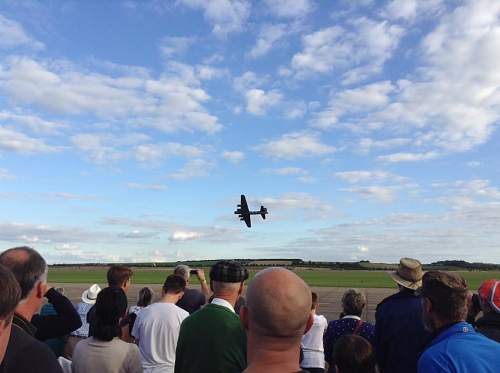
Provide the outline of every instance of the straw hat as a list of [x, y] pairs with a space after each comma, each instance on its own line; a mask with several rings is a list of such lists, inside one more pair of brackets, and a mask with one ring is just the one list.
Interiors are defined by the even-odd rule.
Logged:
[[97, 284], [92, 284], [89, 289], [85, 290], [82, 294], [82, 298], [81, 296], [82, 301], [88, 304], [95, 304], [97, 296], [101, 290], [100, 286]]
[[410, 258], [402, 258], [397, 271], [391, 272], [389, 274], [395, 282], [404, 287], [413, 290], [415, 290], [421, 287], [423, 274], [422, 268], [422, 264], [418, 260]]

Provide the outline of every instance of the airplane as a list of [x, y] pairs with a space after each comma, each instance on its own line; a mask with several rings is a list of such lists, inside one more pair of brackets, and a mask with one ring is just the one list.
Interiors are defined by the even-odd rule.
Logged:
[[252, 227], [251, 226], [251, 215], [261, 215], [264, 220], [266, 219], [266, 214], [268, 214], [267, 208], [263, 207], [262, 205], [259, 211], [250, 211], [246, 200], [245, 195], [241, 195], [241, 203], [237, 205], [237, 210], [233, 213], [239, 215], [240, 220], [245, 222], [248, 228]]

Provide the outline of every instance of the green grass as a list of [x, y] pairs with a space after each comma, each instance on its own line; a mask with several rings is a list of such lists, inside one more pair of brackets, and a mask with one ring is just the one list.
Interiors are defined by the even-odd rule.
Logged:
[[[305, 270], [307, 269], [297, 269], [296, 273], [306, 281], [310, 286], [323, 287], [346, 287], [369, 288], [395, 288], [395, 284], [385, 271], [336, 271], [325, 269]], [[104, 285], [106, 282], [106, 268], [98, 267], [52, 267], [49, 271], [49, 281], [53, 283], [87, 283], [85, 284], [98, 283]], [[172, 269], [133, 268], [134, 272], [133, 283], [140, 284], [162, 284], [168, 274], [172, 273]], [[477, 271], [472, 272], [466, 271], [461, 271], [460, 273], [467, 281], [471, 289], [477, 289], [483, 280], [494, 278], [500, 278], [500, 271], [483, 272]], [[251, 270], [251, 276], [255, 275], [256, 270]], [[205, 270], [208, 278], [208, 269]], [[192, 283], [197, 283], [194, 279]]]

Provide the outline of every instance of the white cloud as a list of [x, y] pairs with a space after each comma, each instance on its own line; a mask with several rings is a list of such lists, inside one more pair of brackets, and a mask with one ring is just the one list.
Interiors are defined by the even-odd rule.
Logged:
[[411, 21], [420, 16], [424, 16], [428, 19], [433, 15], [439, 14], [443, 9], [443, 0], [392, 0], [387, 3], [381, 15], [392, 20], [397, 20], [399, 19]]
[[0, 14], [0, 48], [13, 48], [21, 46], [30, 48], [35, 50], [39, 50], [44, 48], [44, 44], [38, 41], [33, 39], [27, 34], [22, 26], [17, 22], [9, 19], [5, 17]]
[[109, 144], [110, 140], [110, 135], [96, 134], [86, 133], [88, 134], [78, 134], [71, 137], [71, 141], [76, 148], [80, 151], [83, 152], [86, 157], [93, 162], [100, 164], [119, 161], [124, 159], [128, 156], [124, 151], [120, 150]]
[[371, 138], [361, 138], [356, 146], [356, 149], [363, 153], [369, 153], [373, 149], [388, 149], [392, 148], [399, 147], [410, 144], [413, 140], [409, 138], [390, 138], [382, 140], [375, 140]]
[[303, 17], [310, 13], [315, 9], [315, 3], [311, 0], [264, 0], [265, 5], [269, 12], [274, 15], [278, 17], [287, 18], [294, 18]]
[[378, 108], [383, 107], [389, 103], [389, 94], [393, 92], [395, 87], [388, 81], [374, 83], [352, 89], [343, 90], [339, 92], [332, 92], [332, 95], [326, 108], [316, 114], [311, 124], [313, 127], [321, 129], [329, 129], [344, 123], [339, 123], [340, 118], [344, 115], [352, 113], [356, 113], [362, 110], [366, 113], [370, 112]]
[[128, 69], [127, 74], [117, 77], [79, 70], [66, 61], [50, 61], [42, 63], [26, 57], [10, 58], [0, 77], [0, 86], [13, 100], [42, 107], [56, 113], [76, 115], [93, 115], [100, 118], [124, 121], [135, 125], [151, 127], [164, 132], [185, 131], [201, 131], [213, 134], [222, 128], [216, 117], [208, 113], [203, 104], [211, 98], [201, 87], [201, 78], [213, 77], [214, 71], [208, 74], [205, 68], [171, 62], [167, 64], [165, 72], [156, 80], [145, 77], [142, 73], [136, 74]]
[[243, 152], [239, 151], [226, 151], [222, 152], [222, 157], [227, 160], [235, 164], [237, 164], [243, 160], [244, 158], [245, 160], [245, 155]]
[[275, 158], [292, 159], [301, 157], [316, 156], [320, 156], [333, 153], [336, 149], [334, 147], [322, 143], [319, 138], [318, 134], [307, 132], [294, 132], [282, 135], [279, 139], [268, 141], [254, 148], [256, 151], [261, 152], [266, 156]]
[[[308, 193], [303, 193], [285, 193], [278, 197], [258, 197], [249, 199], [249, 204], [261, 205], [265, 206], [271, 213], [268, 218], [273, 219], [277, 215], [284, 220], [292, 215], [286, 212], [288, 210], [301, 210], [304, 215], [314, 218], [325, 218], [332, 214], [335, 208], [330, 204]], [[300, 216], [297, 213], [296, 216]]]
[[275, 90], [271, 90], [267, 92], [263, 90], [259, 89], [252, 89], [247, 91], [245, 96], [246, 100], [246, 110], [250, 113], [256, 115], [265, 115], [267, 112], [267, 110], [277, 105], [281, 102], [283, 96], [279, 91]]
[[0, 180], [7, 180], [14, 179], [15, 177], [9, 170], [2, 168], [0, 168]]
[[45, 193], [44, 196], [50, 199], [64, 200], [69, 201], [73, 201], [78, 200], [83, 201], [96, 200], [98, 196], [92, 195], [87, 195], [79, 194], [64, 192], [54, 192], [52, 193]]
[[262, 26], [259, 32], [255, 46], [252, 48], [248, 54], [252, 58], [258, 58], [263, 56], [267, 54], [279, 40], [286, 36], [287, 29], [285, 24], [269, 24]]
[[159, 48], [164, 57], [171, 58], [175, 56], [184, 54], [190, 47], [195, 41], [195, 38], [189, 37], [182, 37], [168, 36], [161, 39]]
[[198, 239], [202, 237], [202, 235], [200, 232], [188, 231], [177, 231], [173, 232], [169, 239], [171, 240], [169, 241], [183, 241], [194, 240]]
[[265, 173], [279, 175], [285, 176], [292, 175], [298, 176], [297, 175], [303, 176], [308, 175], [308, 171], [304, 169], [297, 167], [283, 167], [285, 168], [265, 169], [261, 170]]
[[239, 92], [243, 93], [253, 88], [258, 88], [264, 84], [267, 80], [267, 77], [258, 76], [255, 72], [247, 71], [240, 76], [234, 78], [233, 83], [234, 89]]
[[351, 30], [338, 26], [328, 27], [307, 35], [303, 37], [303, 50], [292, 57], [291, 66], [297, 73], [299, 77], [319, 73], [330, 73], [334, 71], [342, 73], [342, 79], [345, 84], [356, 83], [380, 72], [385, 61], [389, 59], [397, 46], [404, 32], [401, 27], [390, 24], [386, 21], [378, 22], [362, 17], [348, 22]]
[[335, 176], [350, 183], [357, 183], [361, 181], [379, 181], [386, 180], [403, 181], [407, 180], [406, 178], [396, 175], [386, 171], [378, 170], [369, 171], [363, 170], [356, 170], [354, 171], [350, 171], [336, 172]]
[[202, 156], [204, 152], [201, 148], [194, 146], [171, 142], [166, 143], [146, 144], [141, 144], [136, 147], [134, 151], [135, 159], [140, 162], [151, 163], [155, 163], [172, 156], [179, 156], [191, 158]]
[[46, 120], [40, 117], [33, 115], [29, 114], [6, 111], [0, 111], [0, 122], [6, 125], [13, 123], [22, 125], [28, 128], [35, 133], [52, 135], [59, 134], [62, 129], [66, 129], [68, 126], [64, 124], [57, 122]]
[[437, 158], [440, 154], [435, 152], [415, 153], [401, 152], [397, 153], [379, 156], [376, 158], [380, 161], [395, 163], [400, 162], [414, 162], [431, 160]]
[[213, 168], [215, 167], [214, 163], [203, 159], [195, 159], [190, 161], [182, 168], [174, 173], [170, 174], [169, 177], [173, 179], [180, 180], [186, 180], [194, 178], [203, 177], [208, 176]]
[[177, 2], [185, 5], [191, 8], [203, 10], [205, 19], [213, 26], [212, 32], [218, 37], [226, 37], [229, 33], [242, 31], [250, 14], [251, 4], [245, 0], [177, 0]]
[[137, 190], [147, 190], [158, 191], [162, 191], [167, 189], [167, 186], [163, 184], [147, 184], [130, 182], [128, 183], [127, 184], [127, 188]]
[[11, 152], [26, 154], [52, 153], [61, 150], [60, 148], [46, 144], [42, 139], [30, 137], [25, 134], [8, 128], [0, 127], [0, 151]]
[[391, 202], [395, 199], [395, 195], [397, 191], [397, 188], [388, 186], [362, 186], [358, 187], [354, 187], [341, 189], [341, 191], [345, 191], [358, 194], [367, 199], [372, 199], [377, 200], [383, 202]]

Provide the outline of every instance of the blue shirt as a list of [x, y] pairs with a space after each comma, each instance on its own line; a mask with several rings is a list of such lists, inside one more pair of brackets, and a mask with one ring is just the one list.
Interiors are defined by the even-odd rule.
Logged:
[[418, 373], [425, 373], [443, 372], [464, 373], [469, 372], [480, 373], [492, 373], [500, 371], [500, 343], [491, 340], [478, 333], [476, 333], [471, 325], [465, 322], [460, 322], [450, 327], [434, 338], [429, 346], [422, 355], [418, 362]]

